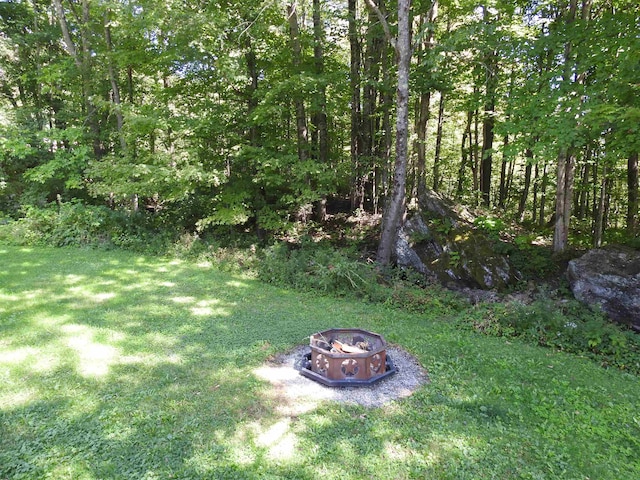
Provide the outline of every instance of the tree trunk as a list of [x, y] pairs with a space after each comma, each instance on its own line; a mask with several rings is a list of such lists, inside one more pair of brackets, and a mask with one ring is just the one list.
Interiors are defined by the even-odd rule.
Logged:
[[[298, 159], [302, 162], [306, 161], [308, 157], [308, 136], [304, 101], [301, 93], [296, 93], [294, 101], [296, 120], [297, 141], [298, 151]], [[299, 73], [302, 62], [302, 51], [299, 32], [297, 12], [297, 1], [293, 1], [288, 7], [288, 18], [290, 30], [290, 40], [292, 51], [292, 61], [295, 73]]]
[[506, 186], [507, 198], [506, 196], [507, 200], [509, 197], [508, 192], [510, 192], [512, 188], [516, 164], [515, 160], [514, 160], [510, 162], [509, 169], [507, 176]]
[[525, 153], [526, 160], [525, 173], [524, 184], [523, 189], [521, 193], [518, 210], [517, 216], [520, 223], [524, 222], [524, 214], [529, 193], [533, 163], [533, 153], [531, 149], [527, 149]]
[[[471, 157], [472, 160], [471, 165], [473, 176], [474, 202], [474, 206], [477, 206], [478, 202], [478, 193], [480, 193], [480, 168], [481, 170], [480, 160], [479, 125], [479, 110], [475, 109], [473, 112], [473, 138], [470, 134], [469, 138]], [[477, 89], [474, 89], [474, 93], [478, 93]]]
[[553, 252], [558, 253], [564, 251], [568, 244], [568, 237], [572, 202], [574, 171], [575, 169], [575, 157], [573, 153], [567, 150], [562, 150], [558, 158], [556, 199], [555, 210], [556, 215], [553, 239]]
[[[319, 83], [315, 111], [313, 117], [313, 121], [317, 135], [317, 159], [320, 164], [327, 165], [329, 160], [329, 143], [328, 126], [326, 110], [326, 86], [322, 77], [324, 73], [324, 32], [321, 17], [321, 11], [320, 0], [313, 0], [314, 62], [315, 74], [317, 75]], [[324, 196], [317, 202], [315, 210], [315, 216], [317, 221], [322, 222], [326, 219], [327, 212], [326, 208], [327, 202], [326, 195], [322, 195]]]
[[467, 114], [467, 123], [463, 132], [461, 144], [461, 159], [458, 171], [458, 175], [456, 193], [456, 199], [461, 200], [464, 192], [465, 170], [471, 154], [471, 145], [467, 146], [467, 139], [471, 137], [471, 131], [472, 113], [470, 110]]
[[359, 173], [359, 159], [361, 151], [361, 141], [360, 137], [361, 127], [361, 112], [360, 89], [361, 82], [360, 75], [361, 53], [359, 37], [357, 25], [357, 0], [348, 0], [348, 26], [350, 49], [350, 79], [351, 101], [351, 141], [350, 145], [352, 177], [351, 180], [351, 208], [355, 209], [357, 205], [360, 201], [358, 193]]
[[440, 177], [440, 161], [442, 141], [444, 118], [444, 114], [445, 102], [444, 93], [440, 91], [440, 96], [438, 114], [437, 130], [436, 139], [433, 173], [433, 190], [438, 192], [441, 180]]
[[537, 220], [538, 206], [538, 192], [540, 184], [539, 166], [536, 162], [534, 172], [533, 193], [532, 216], [532, 224], [536, 224]]
[[[482, 202], [486, 207], [490, 207], [490, 197], [492, 173], [492, 158], [494, 134], [495, 120], [494, 114], [495, 109], [497, 82], [497, 72], [498, 64], [496, 51], [491, 49], [486, 52], [484, 57], [485, 79], [485, 99], [483, 125], [483, 140], [480, 185], [482, 197]], [[488, 8], [484, 7], [484, 19], [485, 27], [489, 27], [490, 17]]]
[[502, 160], [501, 164], [500, 177], [499, 197], [498, 202], [498, 206], [504, 210], [505, 206], [508, 191], [507, 188], [507, 169], [509, 162], [506, 152], [506, 148], [509, 144], [509, 137], [506, 133], [503, 138], [503, 142], [504, 148]]
[[408, 153], [408, 114], [409, 74], [411, 59], [411, 35], [410, 12], [411, 0], [398, 0], [398, 32], [395, 46], [397, 54], [398, 72], [398, 79], [396, 105], [396, 156], [391, 197], [385, 206], [385, 211], [383, 216], [381, 237], [377, 253], [377, 262], [382, 265], [390, 264], [392, 251], [394, 247], [399, 226], [405, 210], [407, 161]]
[[638, 176], [639, 170], [638, 166], [639, 162], [638, 160], [639, 156], [637, 152], [636, 152], [628, 157], [627, 176], [628, 198], [626, 222], [628, 235], [635, 235], [638, 230], [638, 218], [639, 196], [639, 185]]
[[112, 91], [112, 97], [116, 118], [118, 135], [120, 140], [120, 146], [122, 154], [126, 154], [127, 148], [126, 140], [123, 132], [124, 120], [121, 105], [121, 99], [117, 73], [112, 56], [113, 52], [113, 44], [111, 36], [110, 18], [109, 20], [110, 12], [108, 9], [105, 11], [104, 24], [105, 41], [109, 57], [108, 62], [108, 70]]
[[391, 112], [393, 100], [393, 91], [391, 87], [391, 75], [389, 66], [391, 62], [391, 53], [387, 44], [384, 43], [382, 57], [382, 74], [383, 88], [381, 93], [382, 125], [382, 130], [378, 150], [380, 157], [381, 171], [375, 176], [379, 178], [380, 188], [378, 188], [378, 194], [374, 200], [374, 212], [378, 213], [378, 203], [384, 205], [389, 189], [389, 179], [391, 167], [391, 157], [393, 141]]
[[320, 78], [320, 86], [317, 95], [317, 111], [314, 116], [315, 120], [314, 122], [318, 133], [318, 159], [321, 164], [327, 164], [329, 157], [329, 143], [328, 126], [326, 110], [326, 87], [322, 78], [321, 78], [324, 73], [324, 50], [323, 46], [324, 38], [324, 32], [321, 17], [320, 0], [313, 0], [314, 47], [314, 63], [316, 75]]
[[[507, 187], [508, 178], [507, 177], [507, 172], [509, 164], [513, 159], [509, 160], [509, 155], [508, 148], [510, 140], [509, 134], [505, 133], [503, 137], [503, 150], [500, 173], [500, 180], [498, 196], [498, 204], [499, 208], [504, 209], [506, 208], [506, 201], [509, 191]], [[513, 89], [516, 76], [513, 66], [510, 71], [508, 97], [510, 103], [513, 96]], [[509, 124], [511, 120], [511, 108], [509, 103], [507, 107], [506, 118], [506, 123]]]
[[426, 148], [427, 126], [430, 115], [430, 107], [431, 91], [421, 93], [417, 100], [418, 104], [416, 115], [416, 140], [415, 144], [416, 150], [416, 194], [419, 199], [426, 191], [426, 180], [425, 176], [426, 168]]
[[[426, 92], [422, 92], [418, 98], [418, 108], [416, 114], [416, 152], [417, 156], [416, 163], [416, 185], [417, 197], [420, 198], [426, 191], [426, 180], [425, 176], [426, 170], [426, 148], [427, 126], [430, 116], [430, 110], [431, 90], [427, 90]], [[438, 0], [434, 0], [427, 15], [427, 19], [428, 25], [424, 40], [421, 44], [422, 52], [426, 56], [433, 47], [435, 30], [435, 23], [438, 13]]]
[[540, 199], [540, 205], [539, 212], [538, 225], [542, 227], [545, 223], [545, 215], [546, 201], [547, 197], [546, 193], [548, 181], [547, 165], [546, 162], [543, 166], [542, 180], [541, 184]]
[[[385, 39], [379, 22], [376, 16], [376, 12], [370, 9], [368, 19], [368, 24], [366, 36], [366, 46], [363, 60], [364, 66], [364, 81], [362, 86], [361, 147], [359, 179], [361, 186], [361, 208], [364, 208], [364, 202], [368, 200], [368, 208], [377, 202], [373, 198], [377, 195], [375, 175], [379, 162], [379, 153], [377, 148], [376, 135], [379, 124], [378, 117], [378, 90], [377, 86], [380, 78], [380, 69]], [[378, 8], [384, 8], [384, 4], [380, 0]]]
[[585, 162], [582, 166], [581, 179], [581, 185], [577, 200], [577, 206], [576, 210], [577, 218], [581, 220], [585, 218], [587, 212], [587, 208], [589, 200], [589, 194], [590, 190], [589, 177], [590, 173], [589, 162]]
[[[40, 81], [36, 81], [33, 90], [36, 123], [39, 131], [44, 130], [46, 122], [45, 119], [42, 98], [42, 86]], [[34, 0], [32, 4], [34, 12], [33, 20], [33, 32], [36, 36], [40, 36], [40, 30], [38, 20], [39, 13], [37, 4]], [[41, 78], [42, 68], [41, 70], [42, 63], [39, 49], [35, 49], [34, 54], [34, 60], [37, 80]], [[8, 98], [12, 98], [11, 94]], [[5, 88], [2, 89], [6, 91]]]
[[259, 144], [259, 138], [260, 134], [258, 128], [251, 119], [255, 109], [258, 105], [257, 94], [259, 83], [259, 76], [257, 66], [257, 59], [249, 36], [247, 36], [246, 45], [247, 50], [245, 55], [247, 70], [247, 72], [250, 82], [247, 94], [247, 115], [249, 119], [249, 142], [252, 147], [257, 147]]
[[593, 236], [593, 246], [599, 249], [602, 245], [604, 227], [605, 207], [607, 180], [607, 166], [604, 162], [603, 167], [598, 206], [595, 212]]
[[[568, 244], [568, 236], [570, 221], [570, 217], [572, 202], [573, 185], [575, 166], [575, 158], [573, 150], [571, 146], [561, 147], [558, 157], [557, 176], [557, 184], [555, 210], [556, 217], [555, 222], [553, 242], [553, 252], [558, 253], [564, 251]], [[564, 63], [563, 82], [566, 86], [571, 80], [571, 71], [572, 67], [571, 60], [572, 45], [570, 40], [566, 41], [564, 51]], [[569, 10], [567, 13], [566, 28], [570, 28], [575, 19], [577, 4], [577, 0], [570, 0], [569, 5]]]
[[66, 50], [73, 59], [80, 73], [82, 84], [82, 90], [86, 119], [86, 124], [89, 128], [89, 136], [92, 144], [95, 157], [98, 158], [102, 156], [102, 148], [100, 140], [100, 129], [97, 117], [97, 110], [93, 102], [93, 93], [91, 73], [92, 68], [91, 61], [91, 55], [88, 30], [89, 26], [89, 7], [88, 0], [82, 0], [82, 17], [78, 19], [79, 25], [81, 49], [79, 51], [71, 35], [69, 27], [61, 0], [53, 0], [55, 12], [60, 25], [64, 43]]

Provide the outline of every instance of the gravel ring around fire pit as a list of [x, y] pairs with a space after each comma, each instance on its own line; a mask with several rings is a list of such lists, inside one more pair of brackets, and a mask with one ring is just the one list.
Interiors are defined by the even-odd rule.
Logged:
[[410, 396], [417, 388], [430, 382], [427, 373], [413, 356], [401, 348], [387, 345], [386, 352], [397, 369], [396, 373], [371, 385], [352, 387], [328, 387], [301, 375], [300, 371], [304, 366], [304, 357], [310, 350], [310, 346], [300, 346], [286, 353], [280, 354], [255, 371], [256, 375], [272, 384], [274, 388], [273, 396], [283, 413], [297, 414], [312, 410], [322, 401], [332, 401], [356, 404], [372, 408], [383, 406], [394, 400]]

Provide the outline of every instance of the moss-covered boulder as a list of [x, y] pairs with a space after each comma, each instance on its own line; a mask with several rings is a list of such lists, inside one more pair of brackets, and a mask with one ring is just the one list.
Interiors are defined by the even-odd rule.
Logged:
[[396, 261], [399, 266], [409, 267], [448, 286], [503, 290], [519, 280], [520, 274], [510, 263], [508, 257], [496, 252], [496, 246], [499, 241], [474, 225], [474, 217], [471, 213], [447, 199], [433, 192], [428, 192], [419, 202], [420, 208], [409, 215], [399, 231], [395, 253]]

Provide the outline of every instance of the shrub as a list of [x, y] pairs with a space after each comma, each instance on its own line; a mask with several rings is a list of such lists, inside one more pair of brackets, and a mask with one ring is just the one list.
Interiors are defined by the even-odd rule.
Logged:
[[44, 208], [28, 207], [24, 209], [23, 216], [19, 219], [0, 226], [0, 239], [6, 242], [22, 245], [77, 246], [118, 247], [148, 253], [161, 253], [166, 251], [171, 241], [172, 234], [156, 229], [145, 214], [136, 214], [111, 210], [105, 207], [86, 205], [76, 202], [71, 202]]
[[431, 309], [436, 309], [440, 312], [456, 312], [468, 305], [460, 296], [437, 285], [427, 284], [423, 275], [398, 269], [380, 269], [372, 264], [358, 259], [348, 251], [336, 250], [327, 246], [319, 246], [309, 242], [303, 242], [301, 246], [292, 247], [286, 244], [278, 244], [267, 249], [262, 260], [258, 264], [258, 276], [265, 281], [309, 291], [318, 291], [337, 296], [350, 296], [376, 303], [380, 303], [418, 313], [423, 313]]
[[611, 366], [640, 375], [640, 336], [625, 328], [611, 323], [598, 312], [593, 311], [573, 300], [561, 300], [541, 298], [528, 305], [513, 303], [478, 306], [472, 320], [461, 319], [460, 323], [466, 326], [471, 325], [475, 330], [489, 335], [524, 339], [524, 341], [592, 358], [607, 367]]
[[289, 285], [302, 290], [317, 290], [334, 295], [341, 296], [355, 293], [361, 297], [366, 297], [373, 285], [377, 284], [377, 274], [373, 266], [353, 259], [343, 252], [327, 247], [317, 247], [305, 242], [302, 248], [293, 248], [285, 243], [281, 243], [266, 249], [258, 271], [259, 277], [268, 282], [284, 285]]

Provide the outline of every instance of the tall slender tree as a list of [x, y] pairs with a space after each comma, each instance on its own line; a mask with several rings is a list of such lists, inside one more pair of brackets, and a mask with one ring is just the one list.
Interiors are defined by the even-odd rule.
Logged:
[[626, 221], [627, 225], [627, 230], [630, 235], [635, 235], [638, 231], [639, 186], [638, 175], [638, 171], [639, 157], [637, 152], [636, 152], [628, 156], [627, 169], [628, 204], [627, 209], [627, 217]]
[[397, 38], [392, 38], [387, 21], [373, 0], [367, 0], [367, 4], [376, 12], [384, 28], [386, 37], [395, 48], [397, 57], [398, 81], [396, 93], [396, 157], [394, 167], [393, 180], [390, 197], [385, 206], [382, 223], [382, 229], [377, 254], [377, 262], [382, 265], [390, 264], [393, 247], [396, 241], [396, 237], [405, 208], [406, 200], [406, 186], [408, 155], [409, 121], [409, 73], [412, 55], [410, 14], [411, 0], [398, 0], [398, 13]]
[[488, 6], [483, 6], [483, 26], [485, 30], [488, 44], [484, 47], [483, 62], [485, 77], [485, 94], [483, 120], [483, 137], [481, 167], [480, 186], [483, 204], [488, 207], [490, 204], [490, 199], [492, 176], [493, 150], [495, 120], [496, 94], [498, 79], [498, 69], [497, 52], [493, 44], [490, 32], [494, 27], [492, 23], [493, 21]]
[[[302, 49], [298, 21], [298, 3], [294, 0], [288, 5], [287, 9], [292, 57], [293, 68], [296, 73], [300, 73], [300, 69], [302, 64]], [[307, 161], [308, 156], [308, 130], [304, 100], [301, 94], [297, 94], [294, 98], [298, 152], [298, 157], [301, 162]]]

